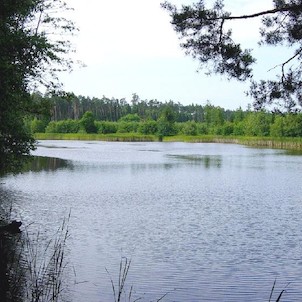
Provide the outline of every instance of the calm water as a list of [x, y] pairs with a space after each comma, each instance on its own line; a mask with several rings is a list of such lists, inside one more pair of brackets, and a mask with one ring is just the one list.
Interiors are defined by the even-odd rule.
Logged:
[[113, 301], [110, 279], [105, 267], [116, 282], [121, 257], [132, 258], [127, 284], [134, 286], [134, 298], [143, 297], [143, 301], [153, 301], [168, 293], [163, 301], [268, 301], [273, 282], [277, 278], [277, 291], [287, 288], [283, 301], [302, 301], [302, 156], [289, 154], [282, 150], [254, 149], [238, 145], [216, 144], [77, 142], [69, 141], [42, 141], [35, 153], [38, 157], [30, 172], [2, 179], [0, 189], [2, 202], [13, 202], [13, 216], [34, 230], [39, 230], [52, 235], [71, 209], [70, 229], [71, 237], [68, 243], [69, 262], [76, 272], [70, 276], [70, 300], [77, 302]]

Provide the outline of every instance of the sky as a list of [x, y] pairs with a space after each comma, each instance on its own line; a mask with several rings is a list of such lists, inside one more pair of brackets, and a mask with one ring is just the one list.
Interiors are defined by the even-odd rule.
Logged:
[[[85, 67], [75, 66], [74, 70], [70, 73], [61, 74], [60, 79], [63, 83], [65, 91], [73, 92], [78, 95], [101, 98], [105, 96], [109, 98], [125, 98], [129, 103], [134, 92], [143, 100], [157, 99], [162, 102], [170, 101], [179, 102], [185, 105], [193, 103], [203, 105], [209, 100], [213, 105], [229, 109], [246, 108], [253, 100], [244, 94], [249, 88], [249, 83], [241, 83], [234, 80], [230, 81], [220, 76], [205, 76], [203, 70], [198, 70], [199, 62], [186, 55], [179, 45], [179, 40], [170, 23], [170, 18], [167, 12], [160, 7], [161, 0], [65, 0], [68, 5], [75, 9], [70, 15], [75, 22], [80, 31], [72, 40], [76, 51], [74, 58], [83, 62]], [[255, 74], [261, 78], [265, 78], [272, 75], [267, 71], [280, 62], [281, 53], [273, 49], [258, 48], [257, 42], [259, 38], [259, 21], [240, 22], [236, 21], [233, 36], [249, 48], [254, 48], [258, 63], [255, 67]], [[236, 15], [247, 14], [272, 8], [272, 0], [225, 0], [225, 6]], [[192, 0], [171, 0], [170, 2], [177, 5], [194, 3]]]

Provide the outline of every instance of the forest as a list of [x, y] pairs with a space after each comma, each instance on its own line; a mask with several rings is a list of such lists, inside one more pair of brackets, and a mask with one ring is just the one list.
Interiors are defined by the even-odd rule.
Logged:
[[42, 104], [48, 108], [48, 114], [31, 114], [26, 116], [25, 125], [32, 134], [37, 133], [97, 133], [101, 134], [118, 133], [137, 133], [147, 135], [169, 136], [176, 135], [199, 135], [248, 136], [271, 137], [302, 137], [302, 113], [288, 113], [272, 112], [264, 110], [252, 110], [250, 106], [245, 110], [241, 108], [234, 110], [229, 110], [213, 105], [208, 101], [205, 105], [196, 104], [184, 105], [172, 101], [162, 102], [155, 100], [141, 100], [137, 94], [133, 94], [130, 103], [124, 99], [108, 98], [104, 96], [101, 98], [78, 96], [71, 93], [61, 96], [42, 95], [38, 93], [32, 94], [33, 103]]

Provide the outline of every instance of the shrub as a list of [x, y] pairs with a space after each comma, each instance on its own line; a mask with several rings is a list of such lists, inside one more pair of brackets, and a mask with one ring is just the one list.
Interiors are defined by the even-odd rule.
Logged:
[[88, 133], [97, 133], [97, 128], [95, 124], [95, 119], [92, 113], [93, 112], [88, 111], [86, 112], [85, 112], [80, 121], [80, 123], [84, 130]]
[[80, 126], [79, 121], [70, 119], [61, 121], [54, 122], [56, 121], [51, 121], [48, 125], [45, 130], [46, 133], [75, 133], [79, 132], [80, 128]]
[[118, 127], [117, 132], [120, 133], [128, 133], [137, 132], [139, 125], [139, 123], [137, 122], [118, 122]]
[[195, 121], [188, 121], [183, 124], [182, 133], [186, 135], [197, 135], [197, 126]]
[[30, 127], [31, 133], [44, 133], [45, 131], [46, 125], [47, 127], [47, 122], [46, 122], [42, 120], [40, 120], [35, 117], [30, 123]]
[[97, 121], [96, 120], [95, 125], [97, 129], [97, 133], [104, 134], [116, 133], [118, 128], [118, 124], [116, 122], [102, 121]]
[[273, 137], [283, 137], [284, 135], [284, 118], [281, 116], [276, 116], [274, 120], [274, 123], [270, 125], [270, 135]]
[[232, 122], [227, 121], [227, 123], [226, 121], [222, 127], [222, 135], [229, 136], [227, 135], [232, 135], [234, 130], [234, 126]]
[[284, 121], [284, 129], [283, 127], [284, 132], [284, 136], [291, 137], [297, 137], [302, 136], [302, 114], [289, 114], [285, 116]]
[[121, 118], [120, 118], [119, 122], [140, 122], [141, 119], [140, 118], [138, 115], [139, 114], [134, 113], [136, 114], [128, 114]]
[[238, 122], [236, 122], [233, 127], [233, 134], [237, 136], [241, 136], [244, 135], [244, 122], [242, 121]]
[[153, 135], [157, 133], [158, 129], [157, 124], [157, 122], [153, 120], [148, 120], [150, 121], [143, 122], [139, 124], [138, 131], [139, 133], [144, 134], [146, 135], [151, 134]]

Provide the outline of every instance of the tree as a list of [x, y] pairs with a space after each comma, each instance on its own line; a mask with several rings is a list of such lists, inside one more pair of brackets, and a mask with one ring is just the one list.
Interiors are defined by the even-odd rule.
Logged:
[[58, 15], [62, 11], [68, 8], [61, 0], [21, 0], [17, 1], [1, 0], [0, 5], [0, 175], [9, 171], [15, 172], [20, 169], [24, 156], [29, 155], [34, 148], [34, 140], [24, 126], [23, 117], [28, 114], [42, 112], [41, 107], [33, 103], [30, 93], [42, 85], [50, 90], [59, 89], [57, 71], [70, 69], [72, 62], [64, 56], [70, 51], [70, 44], [62, 34], [68, 32], [72, 33], [75, 29], [74, 24]]
[[[301, 110], [302, 102], [302, 0], [273, 0], [273, 5], [271, 9], [247, 15], [233, 16], [230, 12], [224, 11], [224, 0], [216, 0], [212, 8], [206, 8], [203, 0], [199, 0], [195, 5], [183, 5], [181, 9], [167, 2], [162, 3], [163, 7], [168, 10], [172, 19], [171, 23], [183, 42], [181, 46], [185, 49], [186, 53], [192, 56], [200, 62], [202, 67], [207, 67], [208, 72], [225, 75], [230, 79], [234, 78], [240, 81], [252, 80], [249, 93], [254, 99], [254, 108], [261, 111], [266, 105], [276, 111], [285, 111], [290, 112]], [[260, 30], [261, 37], [260, 44], [273, 45], [286, 45], [293, 51], [284, 62], [279, 63], [280, 73], [275, 80], [262, 80], [258, 83], [252, 79], [253, 75], [252, 64], [256, 62], [250, 49], [243, 49], [241, 45], [232, 39], [232, 30], [228, 29], [231, 21], [240, 20], [245, 22], [254, 18], [262, 18], [262, 26]]]
[[157, 122], [158, 132], [159, 137], [175, 135], [176, 133], [177, 132], [175, 127], [176, 115], [171, 106], [168, 106], [164, 107], [160, 116]]
[[89, 111], [85, 112], [80, 121], [81, 126], [82, 124], [83, 130], [84, 130], [88, 133], [97, 133], [97, 128], [95, 124], [95, 119], [93, 113]]

